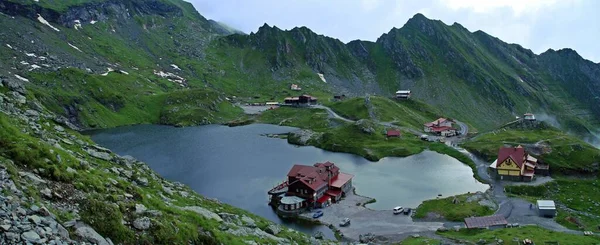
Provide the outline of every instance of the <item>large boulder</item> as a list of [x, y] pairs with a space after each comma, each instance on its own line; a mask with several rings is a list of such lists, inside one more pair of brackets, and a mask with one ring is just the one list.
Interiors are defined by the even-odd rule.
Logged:
[[85, 150], [90, 156], [103, 160], [107, 161], [111, 161], [112, 159], [112, 157], [109, 152], [99, 151], [93, 148], [86, 148]]
[[82, 227], [78, 227], [75, 231], [75, 235], [82, 239], [82, 240], [98, 245], [110, 245], [110, 243], [103, 237], [96, 232], [93, 228], [86, 226], [80, 226]]
[[0, 78], [0, 83], [9, 89], [9, 90], [20, 93], [20, 94], [24, 95], [26, 94], [26, 90], [24, 86], [23, 81], [17, 80], [19, 79], [7, 78]]
[[242, 217], [242, 222], [243, 222], [245, 226], [252, 228], [256, 228], [257, 226], [254, 220], [251, 218], [245, 215], [243, 216]]
[[229, 223], [240, 224], [241, 226], [241, 223], [239, 223], [238, 216], [234, 214], [226, 213], [221, 213], [217, 214], [226, 222]]
[[281, 233], [281, 227], [277, 225], [273, 224], [270, 225], [264, 230], [268, 233], [273, 235], [277, 235], [280, 231]]
[[187, 207], [182, 207], [181, 209], [194, 212], [203, 216], [206, 218], [210, 219], [214, 219], [218, 221], [219, 222], [223, 222], [223, 219], [217, 214], [209, 210], [202, 207], [196, 206], [185, 206]]
[[149, 229], [151, 224], [151, 220], [147, 217], [141, 217], [143, 218], [139, 218], [135, 220], [134, 219], [133, 225], [136, 229], [141, 230], [145, 230]]
[[13, 98], [14, 101], [18, 104], [25, 104], [27, 101], [26, 97], [21, 94], [17, 92], [11, 92], [11, 94]]
[[364, 133], [369, 134], [373, 134], [377, 131], [375, 130], [376, 124], [370, 120], [362, 119], [355, 123], [355, 127], [356, 126]]
[[34, 231], [31, 230], [31, 231], [24, 232], [21, 236], [22, 239], [28, 242], [33, 243], [37, 243], [37, 242], [40, 238], [39, 234], [38, 234]]
[[147, 208], [146, 209], [145, 205], [141, 204], [135, 204], [135, 213], [138, 214], [142, 214], [146, 212]]

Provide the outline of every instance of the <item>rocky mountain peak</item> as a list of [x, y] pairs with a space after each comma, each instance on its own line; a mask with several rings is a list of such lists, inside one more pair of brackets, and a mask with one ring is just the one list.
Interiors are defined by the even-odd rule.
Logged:
[[58, 23], [64, 26], [72, 26], [76, 23], [92, 23], [105, 21], [109, 19], [130, 19], [135, 16], [144, 15], [157, 15], [165, 17], [170, 17], [183, 16], [183, 9], [172, 3], [158, 0], [149, 0], [145, 1], [137, 0], [124, 0], [120, 1], [114, 0], [103, 0], [101, 1], [86, 2], [79, 4], [67, 5], [60, 8], [44, 3], [38, 2], [31, 4], [24, 4], [17, 1], [4, 1], [0, 6], [0, 12], [14, 16], [22, 16], [34, 20], [41, 16], [50, 23]]

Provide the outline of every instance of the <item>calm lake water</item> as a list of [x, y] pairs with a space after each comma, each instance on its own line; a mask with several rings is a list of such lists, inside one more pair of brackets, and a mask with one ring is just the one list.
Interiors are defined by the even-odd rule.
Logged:
[[329, 238], [333, 236], [331, 231], [321, 226], [308, 226], [286, 223], [279, 219], [267, 203], [268, 199], [267, 190], [282, 181], [293, 164], [312, 164], [319, 162], [331, 161], [340, 167], [341, 171], [355, 175], [353, 182], [358, 194], [376, 198], [378, 202], [368, 205], [371, 209], [391, 210], [394, 206], [417, 207], [422, 201], [435, 198], [439, 194], [446, 196], [486, 190], [487, 186], [475, 180], [469, 167], [451, 157], [428, 151], [405, 158], [385, 158], [377, 162], [370, 162], [361, 157], [350, 154], [329, 152], [313, 147], [299, 147], [288, 144], [286, 140], [266, 137], [260, 134], [272, 134], [285, 133], [296, 129], [271, 125], [255, 124], [241, 127], [230, 127], [215, 125], [197, 127], [177, 128], [167, 126], [147, 125], [130, 126], [93, 132], [92, 139], [99, 144], [112, 150], [119, 155], [130, 155], [146, 163], [164, 178], [184, 183], [202, 195], [216, 198], [227, 203], [244, 209], [271, 220], [305, 232], [324, 231]]

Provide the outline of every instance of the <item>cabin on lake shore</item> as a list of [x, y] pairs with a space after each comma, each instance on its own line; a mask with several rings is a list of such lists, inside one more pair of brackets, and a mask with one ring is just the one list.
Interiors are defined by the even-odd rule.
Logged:
[[501, 147], [498, 152], [498, 158], [490, 165], [489, 170], [491, 177], [501, 180], [520, 181], [531, 182], [534, 178], [535, 174], [545, 175], [549, 175], [549, 165], [538, 163], [538, 159], [528, 154], [523, 147], [520, 145], [516, 147]]
[[284, 216], [293, 216], [307, 209], [327, 207], [332, 203], [335, 203], [352, 191], [352, 181], [353, 175], [340, 172], [340, 170], [334, 163], [328, 162], [324, 163], [317, 163], [312, 166], [304, 165], [294, 165], [287, 174], [287, 180], [281, 184], [269, 191], [271, 198], [270, 204], [277, 208], [277, 214]]

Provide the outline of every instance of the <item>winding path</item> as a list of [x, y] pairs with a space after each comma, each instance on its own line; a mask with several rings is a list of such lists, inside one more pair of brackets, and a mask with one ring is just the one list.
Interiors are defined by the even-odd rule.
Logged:
[[339, 115], [330, 108], [322, 105], [315, 105], [311, 108], [323, 109], [327, 111], [330, 116], [330, 117], [334, 118], [347, 122], [354, 123], [355, 121], [349, 119], [341, 116]]
[[[538, 216], [535, 208], [535, 204], [531, 203], [524, 199], [507, 196], [504, 190], [505, 185], [509, 185], [509, 183], [505, 183], [491, 178], [487, 172], [487, 168], [489, 167], [489, 163], [481, 159], [461, 148], [455, 147], [459, 151], [468, 156], [476, 163], [477, 169], [477, 174], [485, 181], [490, 182], [491, 193], [496, 202], [500, 205], [495, 214], [504, 216], [509, 223], [529, 224], [533, 224], [550, 230], [574, 234], [584, 234], [580, 231], [571, 230], [557, 223], [554, 219], [546, 218]], [[529, 207], [533, 204], [533, 208]]]
[[[464, 123], [454, 119], [456, 124], [460, 126], [460, 135], [448, 139], [453, 147], [470, 158], [476, 163], [477, 175], [485, 181], [489, 183], [492, 196], [499, 206], [495, 214], [504, 216], [509, 223], [529, 224], [533, 224], [550, 230], [574, 234], [582, 234], [582, 232], [571, 230], [559, 224], [553, 219], [539, 217], [535, 209], [530, 207], [536, 205], [520, 198], [508, 197], [504, 190], [505, 183], [491, 178], [487, 171], [490, 163], [481, 159], [464, 149], [457, 146], [456, 142], [464, 139], [469, 131], [468, 126]], [[323, 109], [327, 111], [330, 117], [338, 119], [346, 122], [353, 123], [356, 121], [343, 117], [338, 114], [329, 107], [321, 105], [315, 105], [313, 108]], [[420, 135], [423, 133], [410, 128], [402, 127], [392, 124], [395, 122], [382, 122], [375, 120], [378, 124], [387, 127], [396, 127], [416, 135]], [[456, 223], [449, 222], [444, 224], [445, 226], [452, 225], [456, 225]]]
[[[315, 105], [311, 107], [313, 108], [322, 109], [326, 110], [330, 117], [351, 123], [355, 123], [356, 121], [343, 117], [338, 114], [330, 108], [326, 106], [322, 105]], [[422, 135], [423, 133], [417, 130], [411, 128], [398, 126], [399, 125], [394, 125], [395, 121], [389, 122], [381, 122], [377, 120], [373, 120], [377, 123], [385, 127], [395, 127], [400, 129], [411, 133], [418, 136]]]

